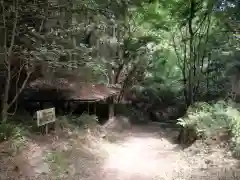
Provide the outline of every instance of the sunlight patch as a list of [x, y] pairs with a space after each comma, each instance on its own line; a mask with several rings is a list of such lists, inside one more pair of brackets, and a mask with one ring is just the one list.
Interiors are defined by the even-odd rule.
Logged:
[[174, 163], [174, 159], [170, 159], [167, 155], [168, 152], [164, 153], [164, 151], [159, 152], [159, 148], [167, 149], [172, 150], [171, 144], [168, 141], [155, 138], [145, 137], [131, 137], [120, 145], [106, 145], [105, 148], [109, 156], [105, 163], [104, 169], [110, 169], [118, 171], [129, 174], [140, 174], [144, 176], [151, 176], [154, 174], [161, 174], [161, 176], [165, 176], [164, 175]]

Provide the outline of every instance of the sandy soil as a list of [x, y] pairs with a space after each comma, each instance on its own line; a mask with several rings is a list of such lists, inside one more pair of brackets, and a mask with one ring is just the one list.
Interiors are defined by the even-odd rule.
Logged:
[[203, 180], [228, 179], [240, 179], [240, 170], [239, 161], [232, 158], [229, 150], [217, 144], [213, 144], [209, 146], [204, 142], [199, 141], [190, 147], [183, 150], [178, 145], [171, 142], [178, 134], [170, 129], [164, 129], [151, 125], [136, 126], [123, 130], [123, 128], [111, 130], [101, 138], [90, 133], [84, 133], [80, 135], [78, 132], [65, 132], [65, 136], [57, 136], [50, 135], [47, 137], [34, 138], [28, 141], [28, 145], [21, 153], [14, 157], [0, 154], [0, 180], [11, 179], [43, 179], [60, 180], [58, 179], [75, 180], [99, 180], [101, 179], [108, 180], [177, 180], [199, 179]]

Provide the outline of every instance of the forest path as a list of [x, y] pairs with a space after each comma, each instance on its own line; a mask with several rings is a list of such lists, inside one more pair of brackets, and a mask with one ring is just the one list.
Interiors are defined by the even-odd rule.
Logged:
[[102, 167], [101, 175], [101, 179], [114, 180], [132, 180], [136, 179], [141, 180], [170, 180], [205, 179], [213, 180], [216, 179], [232, 179], [233, 176], [240, 175], [240, 169], [236, 168], [237, 160], [233, 159], [229, 151], [216, 145], [208, 146], [203, 142], [198, 141], [192, 146], [184, 150], [178, 145], [173, 143], [173, 140], [177, 138], [178, 132], [171, 129], [162, 129], [154, 124], [152, 125], [136, 126], [131, 128], [131, 130], [119, 133], [126, 137], [123, 140], [117, 143], [108, 144], [102, 144], [102, 148], [110, 154], [105, 160]]
[[197, 142], [192, 146], [184, 150], [171, 141], [176, 137], [177, 133], [170, 129], [158, 127], [155, 125], [136, 125], [128, 129], [112, 131], [104, 138], [100, 138], [90, 134], [84, 136], [77, 133], [69, 132], [67, 137], [63, 138], [52, 136], [52, 140], [49, 140], [51, 136], [45, 137], [45, 139], [29, 141], [27, 147], [23, 152], [16, 157], [8, 159], [5, 163], [1, 162], [0, 179], [25, 179], [78, 180], [167, 180], [185, 180], [192, 179], [197, 180], [234, 179], [233, 176], [240, 176], [239, 162], [232, 158], [228, 150], [217, 145], [208, 146], [202, 142]]

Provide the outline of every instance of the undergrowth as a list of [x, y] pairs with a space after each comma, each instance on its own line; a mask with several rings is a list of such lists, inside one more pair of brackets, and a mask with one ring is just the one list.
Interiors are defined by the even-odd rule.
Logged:
[[217, 103], [209, 104], [205, 102], [198, 102], [188, 108], [186, 115], [182, 118], [178, 118], [178, 122], [184, 129], [189, 128], [194, 128], [198, 136], [198, 137], [207, 138], [216, 135], [217, 132], [222, 131], [228, 132], [231, 140], [230, 142], [232, 146], [235, 153], [240, 153], [240, 109], [237, 104], [230, 101], [218, 101]]
[[79, 116], [69, 115], [58, 117], [58, 121], [59, 125], [63, 128], [82, 128], [86, 129], [94, 127], [98, 125], [98, 121], [99, 121], [97, 116], [93, 115], [89, 115], [85, 113], [83, 113], [83, 114]]
[[[8, 146], [8, 153], [12, 155], [20, 151], [27, 143], [27, 137], [29, 137], [34, 133], [39, 133], [37, 132], [41, 130], [40, 129], [33, 120], [34, 119], [27, 119], [21, 116], [19, 116], [14, 117], [16, 118], [10, 119], [5, 123], [0, 123], [0, 143], [5, 142], [7, 142]], [[63, 116], [57, 117], [57, 121], [56, 122], [57, 126], [61, 128], [62, 129], [69, 129], [70, 131], [78, 133], [81, 129], [87, 130], [96, 128], [98, 125], [98, 120], [97, 116], [90, 115], [86, 114], [82, 114], [81, 116]], [[29, 122], [22, 122], [24, 119]]]
[[63, 152], [56, 151], [52, 151], [47, 154], [47, 161], [51, 163], [51, 168], [58, 173], [63, 171], [67, 169], [68, 165], [68, 162], [67, 161], [69, 158], [71, 151]]
[[128, 117], [131, 123], [137, 123], [135, 124], [142, 123], [146, 122], [149, 118], [146, 114], [147, 114], [146, 112], [133, 106], [129, 104], [118, 104], [116, 109], [117, 113], [118, 114]]
[[0, 126], [0, 143], [4, 141], [7, 141], [7, 149], [2, 150], [2, 151], [7, 153], [12, 156], [16, 155], [19, 152], [25, 147], [27, 141], [26, 134], [25, 130], [23, 128], [10, 123], [1, 123]]
[[23, 128], [15, 125], [16, 124], [8, 123], [1, 123], [0, 126], [0, 142], [11, 139], [12, 138], [18, 138], [24, 136], [25, 133]]

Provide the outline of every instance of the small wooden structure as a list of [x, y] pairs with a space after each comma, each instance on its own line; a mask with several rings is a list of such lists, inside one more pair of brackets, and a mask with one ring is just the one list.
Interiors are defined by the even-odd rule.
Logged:
[[29, 103], [35, 104], [35, 111], [41, 109], [52, 107], [55, 107], [57, 113], [65, 112], [68, 113], [72, 112], [78, 108], [82, 105], [87, 106], [87, 110], [85, 109], [89, 114], [97, 114], [97, 106], [102, 105], [102, 106], [107, 105], [108, 109], [108, 118], [114, 116], [114, 103], [117, 96], [121, 89], [112, 85], [111, 86], [107, 86], [103, 84], [96, 84], [73, 81], [63, 78], [57, 78], [53, 80], [48, 80], [41, 78], [38, 79], [29, 83], [29, 85], [24, 91], [23, 95], [25, 104], [29, 107]]

